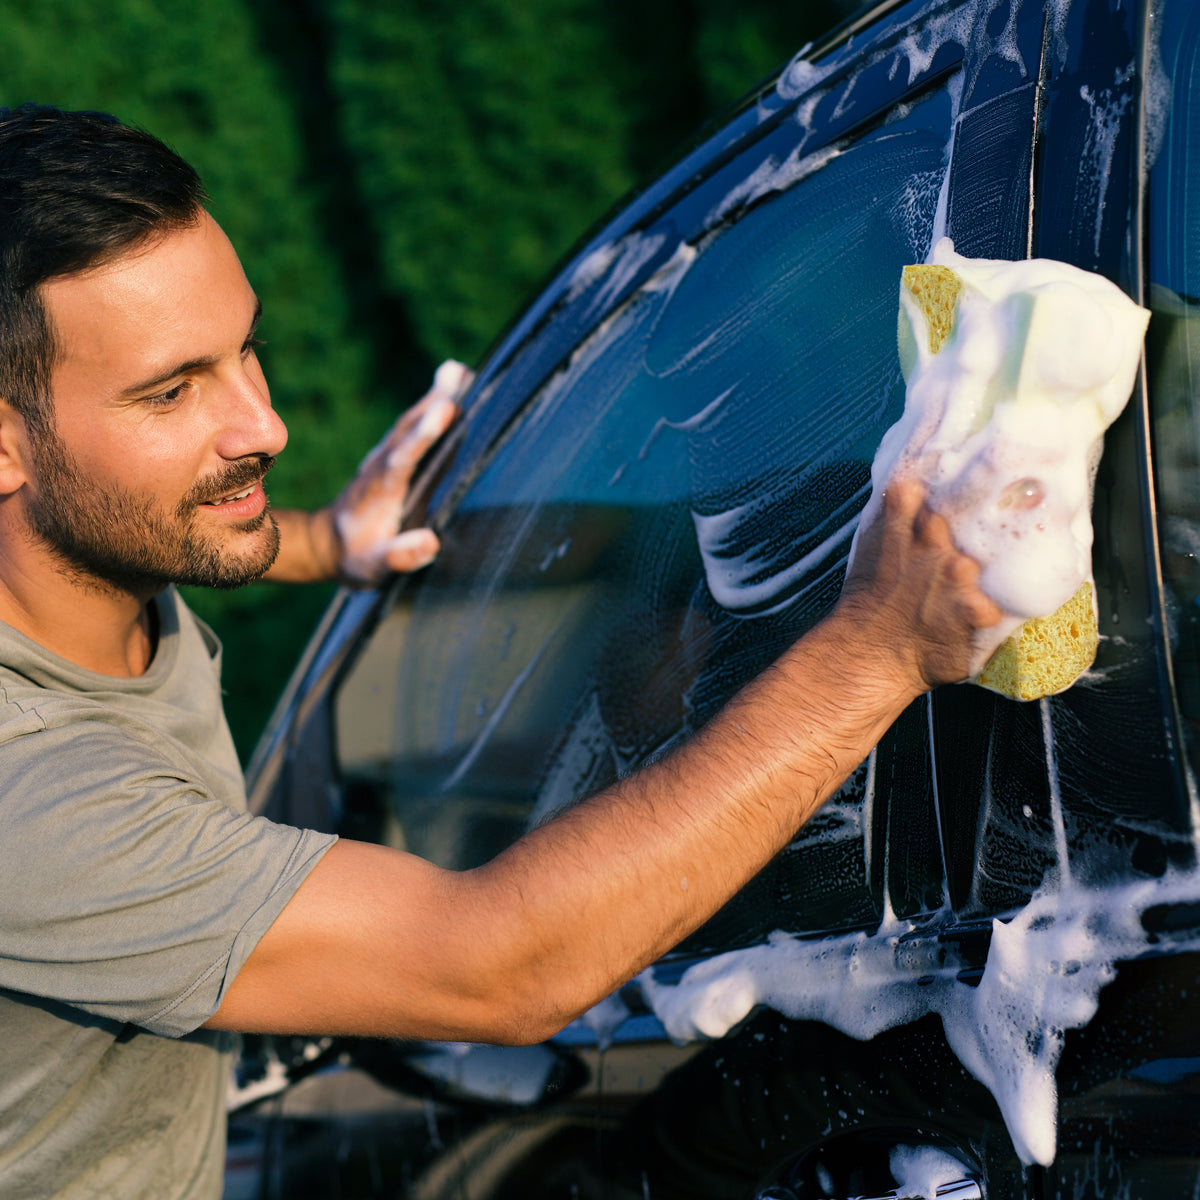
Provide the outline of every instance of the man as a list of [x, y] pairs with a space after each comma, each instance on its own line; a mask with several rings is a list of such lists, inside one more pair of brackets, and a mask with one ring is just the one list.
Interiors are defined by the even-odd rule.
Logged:
[[0, 112], [0, 946], [0, 1194], [17, 1196], [214, 1197], [220, 1190], [225, 1031], [321, 1032], [503, 1042], [536, 1041], [552, 1034], [697, 927], [769, 861], [921, 691], [967, 675], [973, 637], [1000, 617], [914, 485], [892, 487], [885, 520], [862, 538], [855, 570], [836, 609], [683, 749], [529, 834], [485, 867], [456, 874], [388, 848], [342, 841], [250, 817], [220, 706], [216, 640], [185, 610], [172, 582], [233, 586], [265, 574], [292, 581], [350, 575], [364, 582], [427, 562], [437, 545], [430, 531], [396, 532], [405, 486], [420, 455], [453, 418], [452, 368], [328, 510], [270, 514], [261, 479], [286, 440], [253, 349], [259, 304], [226, 237], [207, 213], [192, 169], [157, 142], [106, 117], [27, 107]]

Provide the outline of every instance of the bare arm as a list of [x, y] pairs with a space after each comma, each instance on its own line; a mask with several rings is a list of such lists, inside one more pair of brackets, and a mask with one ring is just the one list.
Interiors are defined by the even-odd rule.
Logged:
[[973, 630], [993, 624], [1001, 615], [976, 587], [977, 567], [953, 549], [945, 523], [923, 508], [920, 488], [899, 485], [890, 490], [885, 527], [862, 541], [855, 572], [834, 612], [737, 697], [685, 747], [525, 836], [485, 867], [457, 874], [383, 847], [341, 841], [324, 858], [250, 956], [210, 1026], [255, 1031], [330, 1032], [504, 1042], [536, 1041], [550, 1035], [694, 930], [758, 872], [858, 764], [901, 711], [930, 685], [966, 676]]

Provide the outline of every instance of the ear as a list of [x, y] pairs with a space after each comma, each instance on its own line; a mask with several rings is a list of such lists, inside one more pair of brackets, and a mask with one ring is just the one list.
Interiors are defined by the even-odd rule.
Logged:
[[12, 495], [30, 480], [29, 467], [31, 460], [28, 429], [23, 418], [6, 398], [0, 397], [0, 497]]

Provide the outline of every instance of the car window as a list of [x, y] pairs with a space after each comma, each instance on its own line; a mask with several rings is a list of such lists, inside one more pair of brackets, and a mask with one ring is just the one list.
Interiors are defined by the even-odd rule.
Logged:
[[[1030, 704], [1013, 703], [977, 688], [941, 688], [932, 698], [937, 797], [947, 859], [949, 899], [960, 921], [986, 920], [1022, 906], [1046, 879], [1067, 877], [1092, 887], [1157, 874], [1193, 861], [1193, 804], [1184, 790], [1168, 715], [1171, 699], [1164, 668], [1140, 390], [1107, 433], [1094, 482], [1092, 566], [1096, 585], [1100, 643], [1094, 666], [1065, 693]], [[1129, 69], [1135, 49], [1133, 10], [1111, 8], [1102, 24], [1094, 6], [1075, 5], [1063, 13], [1064, 25], [1049, 41], [1033, 171], [1036, 183], [1029, 252], [1102, 273], [1133, 295], [1142, 282], [1132, 277], [1130, 231], [1135, 212], [1140, 130], [1160, 126], [1168, 87], [1161, 71], [1144, 97], [1139, 95], [1141, 73]], [[1168, 212], [1177, 220], [1190, 204], [1177, 194], [1146, 222], [1151, 231]], [[1151, 321], [1151, 340], [1162, 327], [1158, 310]], [[1061, 47], [1087, 47], [1064, 55]]]
[[[336, 742], [347, 796], [379, 820], [379, 835], [443, 864], [462, 868], [486, 860], [530, 826], [667, 750], [702, 723], [831, 606], [838, 593], [857, 514], [869, 491], [869, 466], [881, 434], [899, 415], [904, 395], [894, 345], [900, 266], [924, 257], [939, 199], [952, 125], [952, 100], [944, 85], [882, 115], [861, 135], [795, 158], [787, 170], [750, 176], [713, 207], [711, 233], [692, 244], [661, 245], [670, 221], [627, 239], [620, 253], [659, 257], [659, 270], [585, 340], [532, 399], [461, 498], [443, 533], [443, 552], [418, 585], [403, 588], [338, 693]], [[757, 938], [777, 927], [827, 929], [877, 921], [881, 915], [886, 794], [929, 790], [928, 719], [922, 709], [898, 728], [779, 860], [691, 944], [705, 949]], [[923, 803], [921, 828], [891, 834], [929, 862], [903, 906], [937, 907], [943, 892], [932, 804]]]
[[1150, 176], [1149, 301], [1152, 310], [1147, 357], [1153, 413], [1153, 445], [1160, 517], [1163, 570], [1168, 592], [1176, 691], [1193, 771], [1199, 762], [1197, 732], [1200, 728], [1200, 402], [1200, 82], [1200, 14], [1192, 5], [1165, 5], [1155, 43], [1163, 72], [1152, 84], [1160, 91], [1151, 110], [1156, 154]]

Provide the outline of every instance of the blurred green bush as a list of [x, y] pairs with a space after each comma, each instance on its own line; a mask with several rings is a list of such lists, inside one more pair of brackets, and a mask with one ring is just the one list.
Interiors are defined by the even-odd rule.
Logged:
[[[315, 506], [327, 501], [402, 408], [422, 392], [436, 362], [452, 356], [474, 364], [572, 244], [634, 185], [649, 178], [683, 140], [845, 13], [842, 0], [551, 0], [104, 0], [0, 0], [0, 103], [40, 102], [110, 111], [159, 135], [198, 167], [212, 196], [212, 211], [230, 235], [264, 304], [262, 361], [292, 439], [272, 477], [272, 497], [278, 505]], [[235, 593], [188, 592], [188, 600], [215, 626], [225, 642], [226, 704], [240, 751], [247, 756], [329, 591], [258, 584]]]

